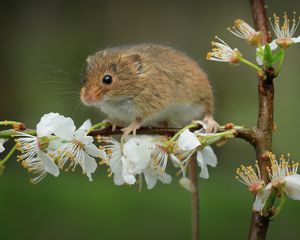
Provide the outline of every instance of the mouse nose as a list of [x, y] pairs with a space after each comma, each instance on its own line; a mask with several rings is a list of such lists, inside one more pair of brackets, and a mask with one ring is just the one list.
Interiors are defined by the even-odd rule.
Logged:
[[82, 102], [83, 102], [87, 104], [91, 104], [99, 102], [101, 99], [101, 94], [99, 89], [86, 89], [85, 87], [81, 89], [81, 98]]

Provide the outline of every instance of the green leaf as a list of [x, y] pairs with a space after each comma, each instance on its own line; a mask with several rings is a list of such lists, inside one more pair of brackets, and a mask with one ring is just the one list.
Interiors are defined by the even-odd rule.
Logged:
[[272, 64], [276, 63], [278, 61], [282, 58], [284, 54], [284, 50], [282, 49], [280, 49], [280, 51], [273, 54], [272, 57]]
[[271, 217], [271, 220], [273, 220], [278, 216], [281, 211], [286, 199], [286, 196], [284, 192], [282, 192], [281, 195], [280, 199], [280, 203], [279, 204], [276, 208], [275, 214]]
[[267, 67], [272, 67], [273, 58], [273, 54], [271, 49], [268, 43], [265, 45], [264, 52], [264, 65]]

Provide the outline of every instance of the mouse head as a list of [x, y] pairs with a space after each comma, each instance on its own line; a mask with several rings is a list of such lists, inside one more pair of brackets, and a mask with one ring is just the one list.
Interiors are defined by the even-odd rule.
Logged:
[[132, 96], [136, 83], [143, 72], [141, 57], [139, 54], [130, 53], [130, 54], [119, 50], [109, 49], [98, 52], [87, 58], [87, 68], [80, 94], [82, 102], [86, 105], [92, 105], [96, 106], [107, 100], [116, 100]]

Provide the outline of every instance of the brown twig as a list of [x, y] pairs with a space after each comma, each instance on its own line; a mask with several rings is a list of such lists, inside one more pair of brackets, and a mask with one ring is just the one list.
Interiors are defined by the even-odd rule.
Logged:
[[271, 35], [269, 31], [268, 30], [267, 17], [265, 9], [265, 5], [263, 0], [250, 0], [251, 9], [252, 15], [254, 22], [255, 28], [261, 32], [262, 36], [262, 44], [265, 44], [266, 42], [270, 42], [271, 38]]
[[[254, 146], [256, 153], [256, 157], [258, 161], [260, 170], [263, 180], [267, 183], [269, 182], [269, 178], [265, 167], [269, 164], [269, 159], [268, 154], [272, 149], [273, 122], [274, 100], [274, 87], [273, 80], [275, 76], [274, 71], [272, 68], [265, 70], [266, 78], [267, 79], [259, 78], [258, 90], [259, 100], [259, 111], [258, 116], [257, 127], [254, 132], [256, 141]], [[263, 0], [250, 0], [253, 18], [255, 23], [256, 29], [262, 33], [262, 40], [263, 44], [270, 41], [271, 37], [268, 30], [268, 26], [266, 14]], [[249, 232], [249, 239], [254, 240], [261, 240], [265, 239], [269, 224], [269, 217], [271, 216], [271, 212], [268, 216], [262, 216], [258, 213], [253, 212], [251, 219], [251, 224]]]
[[[178, 128], [165, 128], [147, 127], [140, 127], [142, 128], [138, 129], [136, 133], [139, 134], [150, 134], [165, 135], [172, 136], [177, 133], [180, 129]], [[122, 130], [122, 127], [117, 127], [115, 131], [112, 131], [112, 129], [110, 126], [99, 130], [95, 130], [90, 133], [89, 135], [94, 136], [100, 135], [104, 136], [113, 135], [119, 135], [123, 134]], [[192, 128], [191, 131], [197, 130], [201, 128], [199, 125], [199, 128]]]
[[[146, 127], [141, 127], [141, 128], [137, 130], [137, 134], [152, 134], [163, 135], [172, 136], [176, 134], [179, 130], [182, 130], [179, 128], [166, 128]], [[236, 132], [236, 138], [244, 139], [253, 145], [254, 145], [256, 140], [254, 134], [254, 130], [246, 128], [234, 128]], [[95, 130], [93, 131], [88, 135], [92, 136], [96, 136], [99, 135], [104, 136], [115, 135], [119, 135], [123, 134], [122, 130], [122, 127], [117, 127], [115, 131], [112, 131], [112, 129], [110, 126], [99, 130]], [[189, 130], [193, 131], [201, 129], [201, 125], [197, 128], [192, 128]], [[221, 128], [217, 131], [219, 132], [223, 132], [227, 130], [228, 129]]]
[[197, 165], [195, 157], [193, 157], [190, 162], [189, 165], [189, 173], [191, 184], [192, 184], [191, 189], [192, 190], [191, 195], [192, 195], [191, 202], [191, 207], [192, 213], [191, 211], [192, 216], [191, 221], [192, 219], [192, 227], [191, 225], [192, 231], [192, 240], [199, 240], [199, 229], [200, 223], [199, 225], [200, 220], [199, 203], [198, 181], [197, 166]]

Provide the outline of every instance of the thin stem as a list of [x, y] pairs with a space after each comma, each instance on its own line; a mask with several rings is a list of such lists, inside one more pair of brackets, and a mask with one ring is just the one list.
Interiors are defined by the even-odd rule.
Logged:
[[6, 121], [0, 121], [0, 126], [17, 125], [25, 125], [23, 123], [15, 121], [8, 121], [4, 120]]
[[192, 240], [199, 240], [199, 216], [200, 218], [199, 209], [199, 199], [198, 184], [197, 165], [195, 157], [192, 157], [189, 163], [189, 173], [191, 184], [192, 184], [191, 189], [192, 189], [191, 196], [192, 220]]
[[87, 134], [88, 134], [94, 130], [98, 128], [101, 128], [106, 127], [111, 125], [107, 122], [101, 122], [99, 123], [98, 123], [94, 125], [88, 129]]
[[283, 207], [287, 197], [286, 196], [286, 195], [283, 191], [281, 194], [280, 203], [276, 209], [275, 213], [271, 218], [271, 220], [274, 220], [278, 215], [281, 211]]
[[263, 70], [260, 68], [260, 67], [253, 63], [249, 61], [244, 58], [240, 58], [240, 61], [251, 67], [260, 72]]
[[[203, 137], [205, 142], [209, 141], [210, 143], [209, 139], [210, 140], [214, 139], [228, 136], [235, 135], [235, 131], [236, 132], [233, 128], [232, 130], [228, 130], [224, 132], [217, 133], [212, 135], [208, 135]], [[219, 141], [218, 139], [217, 141]]]
[[281, 51], [283, 51], [282, 55], [280, 59], [280, 61], [278, 67], [278, 68], [275, 75], [277, 76], [280, 72], [282, 67], [283, 62], [285, 53], [285, 51], [281, 49]]
[[[8, 130], [6, 130], [0, 131], [0, 138], [9, 138], [13, 137], [17, 134], [16, 130], [12, 129]], [[36, 131], [31, 129], [26, 129], [19, 132], [25, 133], [31, 135], [36, 135]]]
[[5, 164], [14, 153], [16, 150], [16, 143], [14, 146], [10, 151], [5, 157], [4, 159], [0, 161], [0, 165], [1, 165]]

